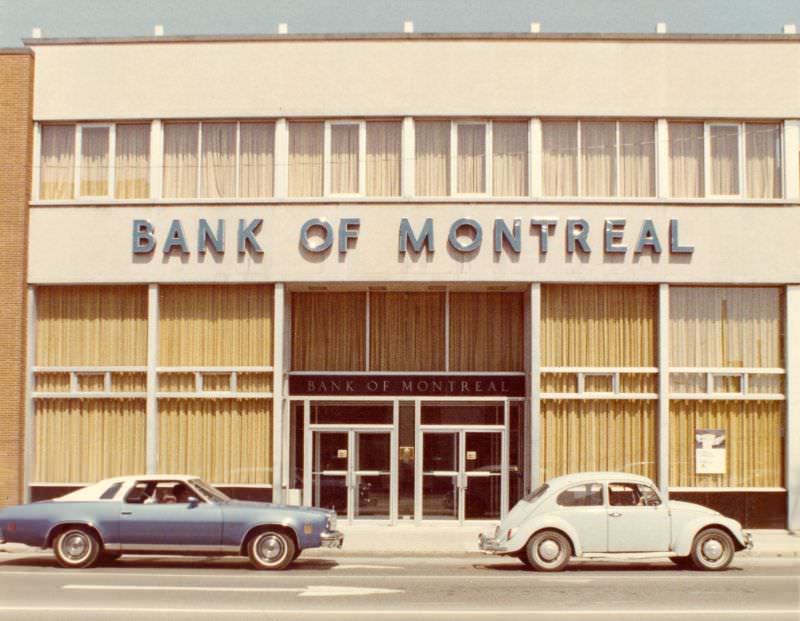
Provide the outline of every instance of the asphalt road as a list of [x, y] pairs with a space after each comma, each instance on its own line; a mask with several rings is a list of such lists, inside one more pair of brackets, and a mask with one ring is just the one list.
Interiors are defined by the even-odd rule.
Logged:
[[143, 619], [275, 619], [388, 620], [429, 619], [644, 619], [655, 621], [674, 618], [714, 620], [751, 619], [775, 621], [800, 620], [800, 559], [737, 559], [730, 570], [713, 574], [676, 569], [669, 561], [647, 563], [577, 562], [560, 574], [532, 573], [514, 559], [468, 556], [461, 558], [408, 558], [302, 557], [288, 571], [275, 573], [251, 570], [243, 558], [208, 559], [125, 557], [109, 565], [89, 570], [62, 570], [50, 556], [0, 559], [0, 620]]

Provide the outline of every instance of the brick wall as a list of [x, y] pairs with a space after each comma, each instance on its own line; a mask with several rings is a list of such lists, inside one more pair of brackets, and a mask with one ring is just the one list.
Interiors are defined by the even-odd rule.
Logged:
[[24, 381], [25, 375], [26, 314], [25, 305], [27, 226], [27, 203], [29, 196], [32, 144], [32, 85], [34, 61], [32, 54], [26, 50], [0, 50], [0, 238], [3, 247], [0, 253], [0, 506], [22, 502], [23, 496]]

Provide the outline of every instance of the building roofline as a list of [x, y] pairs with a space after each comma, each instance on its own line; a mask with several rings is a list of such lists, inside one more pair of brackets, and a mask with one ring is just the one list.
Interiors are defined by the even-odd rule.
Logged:
[[34, 51], [30, 47], [26, 47], [10, 48], [0, 47], [0, 55], [11, 55], [15, 54], [24, 55], [33, 55]]
[[119, 37], [96, 37], [23, 39], [24, 45], [32, 47], [59, 45], [109, 45], [187, 43], [217, 43], [272, 42], [282, 41], [303, 42], [350, 41], [444, 41], [448, 40], [529, 41], [630, 41], [653, 42], [766, 42], [793, 43], [800, 42], [800, 34], [727, 34], [627, 33], [519, 33], [398, 33], [298, 34], [226, 35], [198, 35]]

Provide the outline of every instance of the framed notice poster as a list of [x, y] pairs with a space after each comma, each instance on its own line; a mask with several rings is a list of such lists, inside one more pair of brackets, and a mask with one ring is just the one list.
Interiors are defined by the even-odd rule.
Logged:
[[695, 472], [698, 474], [726, 474], [726, 457], [725, 430], [715, 429], [695, 429]]

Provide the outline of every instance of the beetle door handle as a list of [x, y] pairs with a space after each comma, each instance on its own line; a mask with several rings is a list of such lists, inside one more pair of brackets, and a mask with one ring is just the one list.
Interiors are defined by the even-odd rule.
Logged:
[[132, 512], [128, 511], [124, 511], [126, 512], [121, 512], [121, 515], [124, 516], [128, 516], [132, 515]]
[[611, 517], [621, 517], [622, 515], [622, 513], [618, 512], [615, 511], [608, 514]]

